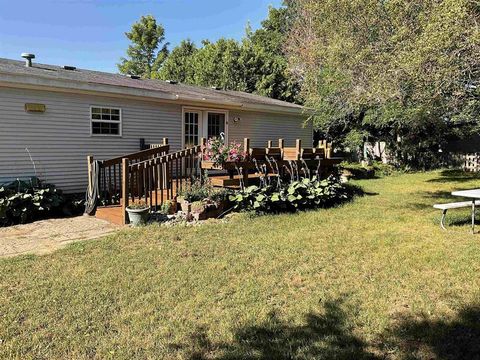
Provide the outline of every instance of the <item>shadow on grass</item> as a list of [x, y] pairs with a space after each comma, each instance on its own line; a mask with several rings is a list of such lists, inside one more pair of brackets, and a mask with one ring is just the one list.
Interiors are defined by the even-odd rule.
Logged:
[[[377, 359], [374, 355], [366, 351], [366, 344], [352, 333], [352, 327], [338, 302], [333, 301], [325, 303], [325, 315], [310, 313], [305, 316], [304, 325], [292, 325], [280, 320], [276, 314], [272, 313], [264, 323], [245, 327], [236, 330], [233, 342], [225, 344], [216, 344], [209, 340], [201, 328], [192, 337], [192, 351], [189, 356], [190, 360], [217, 359], [227, 360], [246, 359], [276, 359], [280, 360], [287, 359]], [[218, 352], [218, 356], [211, 355]]]
[[440, 319], [436, 320], [421, 318], [404, 317], [399, 320], [393, 328], [387, 331], [384, 335], [386, 339], [383, 344], [383, 353], [388, 347], [388, 351], [400, 355], [396, 358], [405, 359], [428, 359], [449, 360], [460, 359], [467, 360], [480, 359], [480, 305], [475, 305], [462, 309], [453, 320]]
[[454, 182], [466, 182], [474, 180], [480, 180], [480, 175], [476, 173], [470, 172], [466, 172], [462, 170], [458, 170], [448, 169], [449, 170], [444, 170], [440, 172], [440, 177], [432, 179], [426, 181], [428, 182], [443, 183]]
[[307, 314], [303, 325], [293, 325], [283, 321], [275, 314], [271, 314], [269, 318], [263, 323], [237, 329], [230, 343], [218, 343], [210, 339], [204, 328], [199, 328], [191, 337], [189, 343], [174, 348], [186, 350], [188, 359], [193, 360], [218, 359], [222, 360], [257, 359], [261, 360], [274, 359], [282, 360], [291, 359], [405, 359], [425, 359], [448, 360], [460, 359], [467, 360], [480, 359], [480, 305], [474, 305], [464, 308], [453, 319], [438, 318], [432, 319], [425, 316], [414, 316], [410, 314], [397, 316], [390, 327], [369, 344], [353, 333], [353, 325], [337, 300], [325, 303], [325, 315], [311, 313]]
[[425, 191], [417, 192], [411, 198], [418, 199], [423, 199], [418, 202], [412, 203], [407, 204], [406, 206], [411, 209], [417, 210], [432, 209], [433, 205], [439, 203], [462, 201], [461, 199], [452, 195], [450, 191], [442, 191], [433, 191], [429, 192]]
[[361, 186], [349, 183], [344, 183], [343, 185], [347, 194], [349, 198], [349, 200], [353, 200], [355, 196], [356, 197], [371, 196], [376, 196], [380, 194], [378, 193], [365, 191]]

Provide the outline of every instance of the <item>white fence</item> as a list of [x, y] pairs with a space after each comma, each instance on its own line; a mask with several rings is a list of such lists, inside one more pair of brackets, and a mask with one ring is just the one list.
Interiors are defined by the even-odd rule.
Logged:
[[455, 160], [459, 163], [460, 163], [463, 170], [465, 171], [476, 172], [480, 171], [480, 152], [475, 152], [473, 153], [460, 153], [454, 154]]

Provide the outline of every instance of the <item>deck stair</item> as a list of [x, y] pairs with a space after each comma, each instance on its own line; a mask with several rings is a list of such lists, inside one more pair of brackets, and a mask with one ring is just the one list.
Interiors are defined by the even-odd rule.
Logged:
[[[238, 189], [240, 187], [240, 183], [242, 176], [238, 175], [233, 175], [232, 177], [228, 175], [216, 175], [209, 178], [210, 183], [215, 187], [222, 187], [234, 189]], [[261, 175], [259, 174], [248, 174], [248, 185], [259, 185]], [[271, 174], [266, 176], [270, 178], [279, 176], [275, 174]]]

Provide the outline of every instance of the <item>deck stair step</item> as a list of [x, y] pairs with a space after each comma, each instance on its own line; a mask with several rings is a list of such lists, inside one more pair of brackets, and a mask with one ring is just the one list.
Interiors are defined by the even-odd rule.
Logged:
[[113, 205], [111, 206], [97, 207], [96, 214], [95, 212], [95, 217], [99, 219], [105, 220], [112, 223], [119, 225], [123, 225], [122, 210], [121, 206], [119, 205]]
[[[234, 175], [232, 178], [228, 175], [221, 175], [217, 176], [213, 176], [209, 178], [212, 185], [216, 187], [221, 187], [238, 188], [240, 185], [240, 181], [242, 177], [241, 175]], [[248, 185], [257, 184], [260, 180], [261, 174], [248, 174]], [[266, 177], [276, 177], [279, 175], [274, 174], [270, 174]]]

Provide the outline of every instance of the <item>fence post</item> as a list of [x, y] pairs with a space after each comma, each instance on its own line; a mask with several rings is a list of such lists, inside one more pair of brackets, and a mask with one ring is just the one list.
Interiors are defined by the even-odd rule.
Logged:
[[127, 158], [123, 158], [122, 161], [122, 194], [121, 198], [122, 212], [122, 220], [123, 224], [127, 224], [128, 223], [127, 218], [126, 209], [129, 204], [129, 193], [128, 189], [129, 179], [129, 159]]
[[87, 160], [88, 176], [88, 189], [89, 193], [92, 193], [92, 170], [93, 156], [87, 156]]
[[168, 138], [164, 137], [163, 140], [163, 145], [168, 145]]
[[296, 139], [296, 156], [297, 160], [299, 160], [301, 156], [301, 139]]
[[271, 148], [272, 146], [272, 142], [273, 141], [269, 140], [267, 142], [267, 148]]

